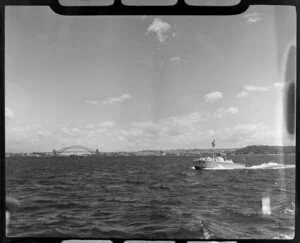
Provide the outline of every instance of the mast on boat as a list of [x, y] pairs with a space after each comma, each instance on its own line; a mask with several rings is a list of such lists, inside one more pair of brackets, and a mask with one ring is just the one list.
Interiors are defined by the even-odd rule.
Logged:
[[215, 138], [212, 142], [213, 152], [213, 161], [215, 158]]

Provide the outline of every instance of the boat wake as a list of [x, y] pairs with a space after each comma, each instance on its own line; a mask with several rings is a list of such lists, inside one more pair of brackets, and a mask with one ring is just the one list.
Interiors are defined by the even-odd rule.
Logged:
[[[268, 162], [270, 163], [265, 163], [258, 165], [241, 168], [226, 168], [221, 165], [218, 166], [214, 168], [206, 168], [203, 170], [247, 170], [264, 169], [284, 169], [295, 168], [295, 165], [289, 165], [281, 164], [274, 162]], [[192, 169], [196, 169], [194, 165], [192, 168]]]
[[248, 167], [244, 168], [246, 169], [282, 169], [295, 168], [295, 165], [291, 165], [281, 164], [274, 162], [270, 162], [268, 163], [264, 163], [260, 165]]
[[290, 234], [279, 234], [272, 238], [273, 239], [294, 239], [294, 235], [296, 234], [292, 233]]

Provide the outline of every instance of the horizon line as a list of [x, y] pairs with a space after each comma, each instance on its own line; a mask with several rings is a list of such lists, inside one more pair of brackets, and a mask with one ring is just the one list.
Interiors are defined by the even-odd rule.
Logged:
[[[181, 148], [177, 149], [148, 149], [129, 151], [120, 150], [114, 151], [99, 151], [99, 149], [97, 147], [95, 150], [88, 147], [86, 148], [88, 148], [95, 151], [97, 150], [101, 153], [134, 153], [146, 151], [167, 151], [186, 150], [211, 150], [214, 148], [191, 148], [185, 149]], [[258, 146], [277, 147], [296, 147], [296, 145], [247, 145], [242, 147], [224, 148], [215, 148], [215, 150], [233, 150], [240, 149], [253, 146]], [[57, 151], [61, 149], [54, 149], [51, 151], [37, 151], [19, 152], [9, 152], [5, 151], [5, 153], [53, 153], [53, 150]], [[82, 146], [80, 145], [73, 145], [76, 146]]]

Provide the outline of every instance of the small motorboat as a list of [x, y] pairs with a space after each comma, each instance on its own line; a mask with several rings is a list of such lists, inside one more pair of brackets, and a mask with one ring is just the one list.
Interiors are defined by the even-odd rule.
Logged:
[[212, 143], [213, 151], [213, 156], [211, 157], [205, 157], [193, 160], [194, 162], [194, 168], [199, 170], [208, 169], [236, 169], [243, 168], [246, 166], [243, 164], [235, 163], [231, 160], [224, 159], [223, 157], [216, 157], [214, 147], [215, 149], [215, 141], [214, 139]]

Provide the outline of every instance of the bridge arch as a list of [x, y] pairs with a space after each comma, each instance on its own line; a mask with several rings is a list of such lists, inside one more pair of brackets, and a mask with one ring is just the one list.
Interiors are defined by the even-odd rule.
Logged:
[[84, 146], [80, 145], [74, 145], [70, 146], [64, 147], [58, 150], [54, 150], [54, 154], [55, 153], [58, 155], [64, 153], [71, 153], [86, 152], [90, 154], [97, 154], [97, 150], [94, 150]]

